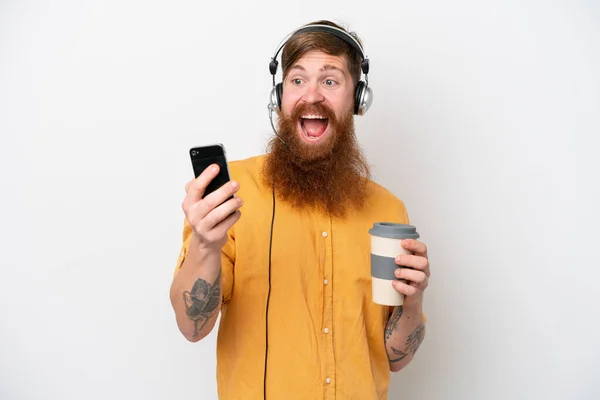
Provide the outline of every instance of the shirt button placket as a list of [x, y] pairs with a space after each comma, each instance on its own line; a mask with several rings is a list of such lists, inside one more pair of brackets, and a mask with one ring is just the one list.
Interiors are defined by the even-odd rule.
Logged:
[[331, 221], [329, 218], [328, 222], [329, 228], [322, 231], [321, 234], [325, 249], [326, 261], [323, 280], [324, 290], [323, 328], [322, 332], [325, 352], [325, 364], [323, 369], [325, 388], [324, 399], [335, 399], [335, 387], [332, 383], [335, 375], [334, 355], [332, 331], [333, 317], [333, 288], [331, 284], [333, 277], [333, 261], [331, 229]]

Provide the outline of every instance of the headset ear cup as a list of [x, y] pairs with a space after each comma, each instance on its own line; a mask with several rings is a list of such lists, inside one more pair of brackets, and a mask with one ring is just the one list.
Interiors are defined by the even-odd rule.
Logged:
[[361, 103], [362, 105], [361, 115], [364, 115], [370, 108], [372, 104], [373, 100], [373, 95], [372, 88], [366, 85], [365, 84], [365, 88], [363, 90]]
[[361, 115], [364, 111], [360, 109], [363, 99], [365, 84], [363, 80], [359, 81], [355, 90], [354, 109], [354, 114], [357, 115]]
[[276, 105], [278, 110], [281, 110], [282, 101], [283, 87], [282, 83], [278, 83], [275, 88], [276, 94], [277, 103]]

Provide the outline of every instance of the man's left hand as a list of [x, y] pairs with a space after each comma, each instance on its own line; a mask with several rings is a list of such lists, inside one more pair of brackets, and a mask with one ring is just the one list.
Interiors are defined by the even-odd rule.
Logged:
[[404, 305], [408, 306], [412, 304], [416, 304], [421, 301], [425, 289], [427, 288], [430, 275], [430, 269], [426, 245], [418, 240], [410, 239], [406, 239], [401, 242], [403, 248], [413, 253], [413, 255], [407, 254], [400, 255], [395, 258], [396, 264], [405, 268], [399, 268], [395, 270], [395, 276], [399, 279], [405, 280], [405, 282], [401, 281], [394, 281], [393, 285], [396, 290], [405, 295]]

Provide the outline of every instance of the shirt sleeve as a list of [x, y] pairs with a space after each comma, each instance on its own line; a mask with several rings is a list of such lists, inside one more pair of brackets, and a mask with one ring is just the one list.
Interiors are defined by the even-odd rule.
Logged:
[[[223, 302], [227, 303], [231, 298], [233, 287], [233, 270], [235, 259], [235, 241], [232, 228], [228, 233], [228, 241], [221, 251], [221, 281]], [[176, 264], [174, 275], [180, 270], [188, 252], [192, 234], [192, 229], [187, 220], [185, 220], [182, 235], [182, 245]]]

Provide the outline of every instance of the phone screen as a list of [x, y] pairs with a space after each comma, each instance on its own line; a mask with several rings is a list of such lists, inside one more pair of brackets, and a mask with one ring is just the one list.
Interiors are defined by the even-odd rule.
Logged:
[[205, 191], [203, 198], [219, 188], [230, 180], [225, 152], [222, 145], [212, 145], [208, 146], [196, 147], [190, 149], [190, 156], [192, 163], [195, 179], [208, 167], [213, 164], [218, 164], [220, 168], [218, 175], [210, 182]]

